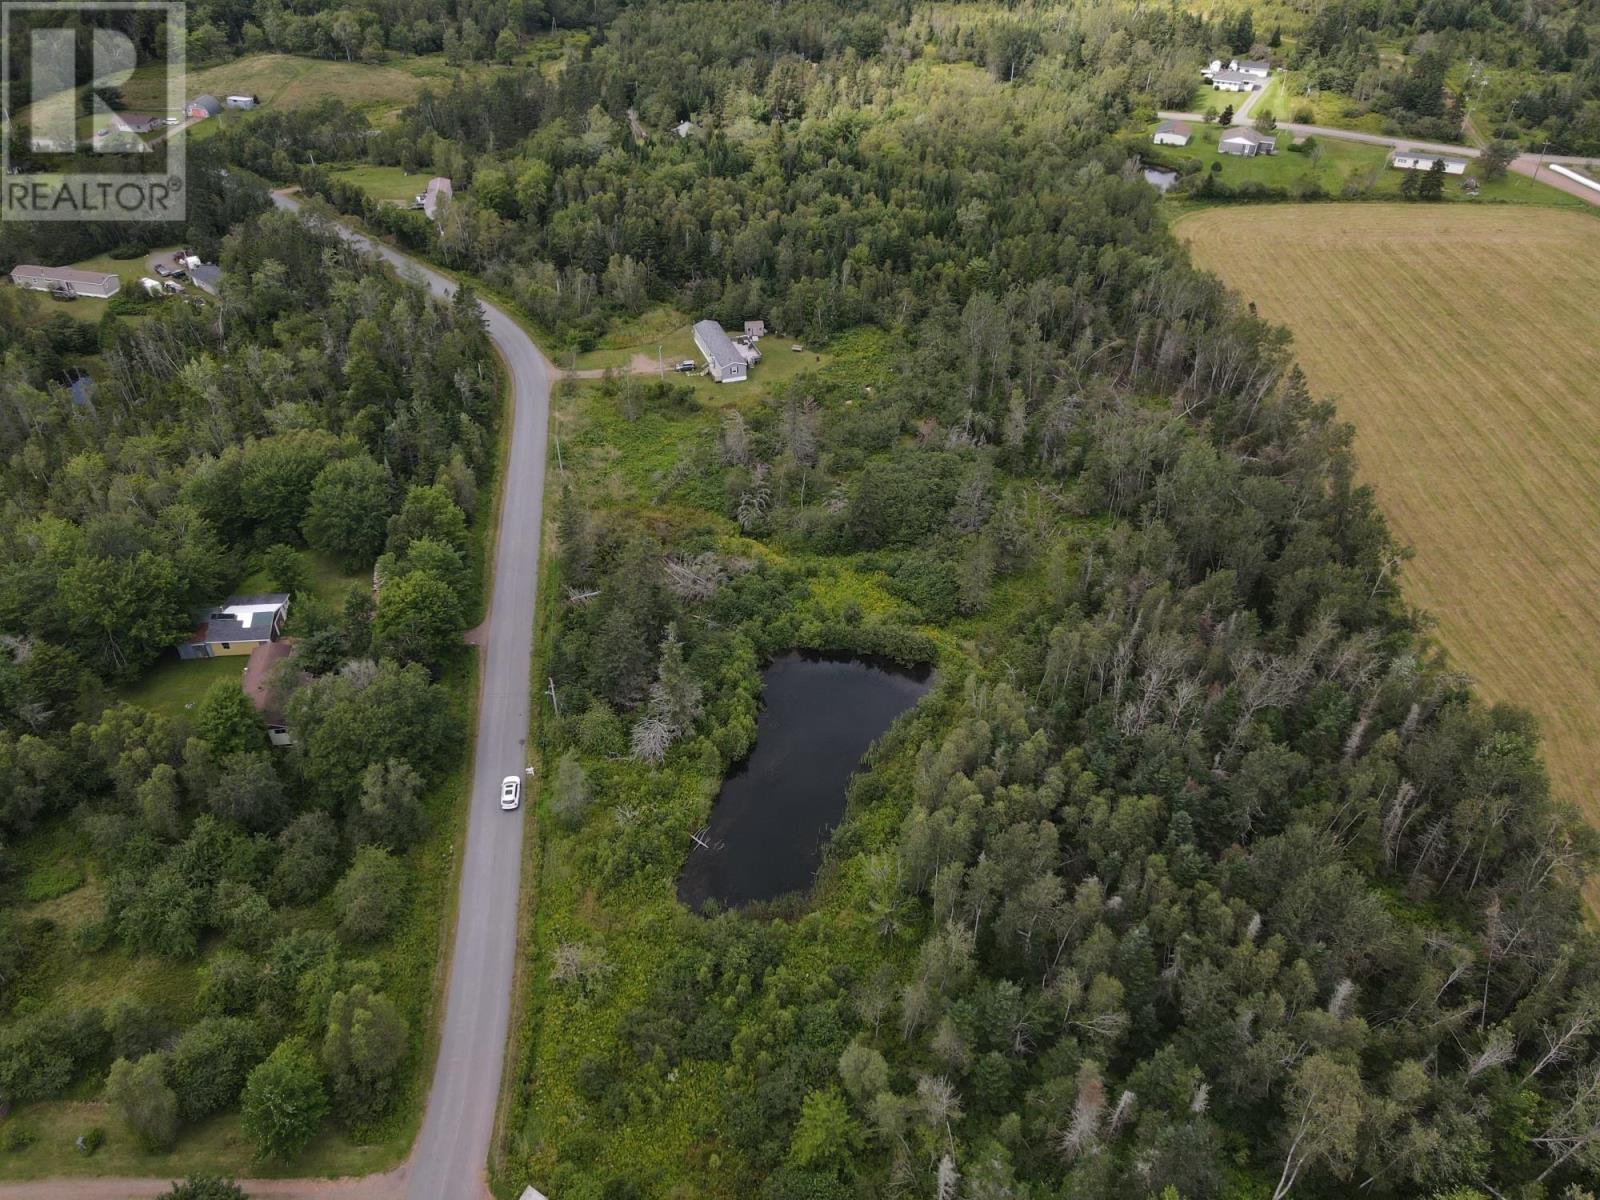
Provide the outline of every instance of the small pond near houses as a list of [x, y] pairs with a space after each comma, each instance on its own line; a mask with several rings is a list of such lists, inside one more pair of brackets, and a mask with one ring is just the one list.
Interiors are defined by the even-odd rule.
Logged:
[[914, 669], [795, 651], [775, 659], [763, 673], [764, 690], [755, 745], [749, 757], [728, 775], [712, 810], [704, 846], [694, 846], [679, 879], [678, 898], [694, 912], [710, 897], [729, 907], [809, 889], [818, 868], [825, 839], [842, 818], [846, 805], [846, 783], [873, 742], [932, 686], [931, 667]]

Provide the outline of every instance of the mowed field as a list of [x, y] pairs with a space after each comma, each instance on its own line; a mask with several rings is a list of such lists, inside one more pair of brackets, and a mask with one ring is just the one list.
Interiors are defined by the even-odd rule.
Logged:
[[1437, 636], [1455, 665], [1471, 674], [1486, 698], [1516, 702], [1539, 716], [1555, 790], [1600, 825], [1600, 221], [1593, 213], [1522, 208], [1355, 204], [1216, 208], [1182, 217], [1174, 227], [1198, 261], [1258, 305], [1260, 314], [1293, 330], [1297, 355], [1316, 393], [1331, 396], [1355, 427], [1362, 475], [1375, 486], [1397, 537], [1416, 552], [1405, 571], [1407, 597], [1437, 618]]

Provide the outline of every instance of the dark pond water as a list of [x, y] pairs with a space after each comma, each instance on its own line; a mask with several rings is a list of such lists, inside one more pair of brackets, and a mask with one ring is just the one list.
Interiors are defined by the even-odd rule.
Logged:
[[1157, 168], [1145, 168], [1143, 172], [1145, 180], [1164, 194], [1178, 181], [1178, 172]]
[[809, 888], [818, 868], [825, 839], [844, 814], [846, 783], [873, 742], [932, 686], [931, 669], [913, 670], [797, 652], [775, 659], [763, 674], [764, 691], [754, 750], [726, 779], [711, 814], [706, 847], [694, 846], [679, 879], [679, 900], [696, 912], [708, 897], [730, 907]]

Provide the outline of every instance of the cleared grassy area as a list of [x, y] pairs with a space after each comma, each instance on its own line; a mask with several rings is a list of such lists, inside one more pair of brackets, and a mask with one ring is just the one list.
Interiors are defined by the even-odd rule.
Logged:
[[120, 699], [172, 717], [182, 715], [201, 699], [212, 684], [223, 679], [241, 679], [248, 659], [246, 655], [190, 660], [179, 659], [175, 650], [167, 653], [137, 681], [117, 691]]
[[376, 201], [408, 205], [425, 190], [430, 175], [422, 172], [412, 172], [400, 167], [363, 165], [339, 168], [329, 172], [333, 179], [358, 187]]
[[[1277, 130], [1278, 153], [1246, 157], [1218, 153], [1217, 143], [1225, 131], [1215, 125], [1194, 127], [1190, 143], [1185, 147], [1153, 146], [1146, 137], [1141, 152], [1146, 159], [1171, 164], [1194, 162], [1220, 182], [1234, 188], [1253, 183], [1302, 195], [1315, 183], [1327, 197], [1398, 198], [1406, 172], [1388, 166], [1389, 147], [1324, 137], [1312, 139], [1313, 152], [1291, 151], [1292, 134]], [[1479, 180], [1480, 193], [1474, 198], [1462, 189], [1463, 178], [1479, 178], [1476, 162], [1469, 164], [1465, 177], [1447, 176], [1443, 199], [1464, 204], [1509, 203], [1585, 208], [1584, 200], [1513, 172], [1496, 181]]]
[[[250, 55], [188, 73], [187, 95], [254, 94], [265, 107], [293, 108], [333, 98], [355, 107], [383, 110], [399, 108], [418, 95], [429, 78], [446, 79], [457, 72], [439, 57], [403, 60], [395, 64], [352, 63], [271, 53]], [[164, 99], [160, 74], [141, 70], [123, 88], [124, 103], [136, 111], [163, 111]], [[191, 134], [203, 127], [248, 118], [248, 114], [229, 110], [216, 118], [200, 123]]]
[[1600, 390], [1600, 221], [1589, 213], [1407, 205], [1284, 205], [1210, 210], [1186, 216], [1174, 227], [1196, 257], [1296, 335], [1297, 354], [1315, 391], [1333, 396], [1356, 428], [1358, 457], [1400, 541], [1416, 551], [1405, 571], [1408, 598], [1436, 618], [1438, 640], [1488, 697], [1524, 705], [1540, 719], [1555, 791], [1600, 824], [1600, 819], [1600, 583]]
[[1253, 110], [1257, 114], [1270, 110], [1279, 121], [1298, 121], [1297, 112], [1308, 107], [1312, 112], [1309, 124], [1381, 134], [1386, 131], [1386, 121], [1382, 115], [1374, 112], [1352, 115], [1358, 104], [1350, 97], [1339, 93], [1322, 91], [1307, 95], [1295, 71], [1277, 70]]
[[564, 353], [555, 355], [556, 365], [563, 370], [593, 371], [610, 368], [624, 374], [636, 366], [655, 378], [664, 365], [666, 378], [691, 384], [703, 400], [723, 404], [742, 401], [739, 394], [779, 383], [808, 370], [820, 369], [831, 361], [829, 355], [805, 345], [798, 353], [790, 348], [799, 343], [772, 331], [758, 343], [764, 358], [750, 369], [747, 382], [723, 385], [701, 374], [678, 374], [671, 369], [677, 361], [694, 360], [697, 370], [704, 365], [704, 357], [693, 341], [692, 320], [680, 311], [663, 306], [651, 309], [604, 337], [594, 350], [578, 354]]

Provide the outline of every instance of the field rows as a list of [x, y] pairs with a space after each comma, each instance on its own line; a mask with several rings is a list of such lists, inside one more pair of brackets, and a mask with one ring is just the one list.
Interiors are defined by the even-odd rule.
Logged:
[[1545, 211], [1330, 204], [1209, 210], [1183, 219], [1176, 229], [1198, 259], [1256, 303], [1262, 315], [1294, 330], [1298, 357], [1316, 391], [1333, 396], [1357, 430], [1357, 452], [1399, 539], [1416, 551], [1405, 572], [1408, 600], [1432, 613], [1452, 662], [1473, 675], [1484, 695], [1530, 708], [1541, 719], [1555, 790], [1600, 823], [1600, 222], [1587, 214]]

